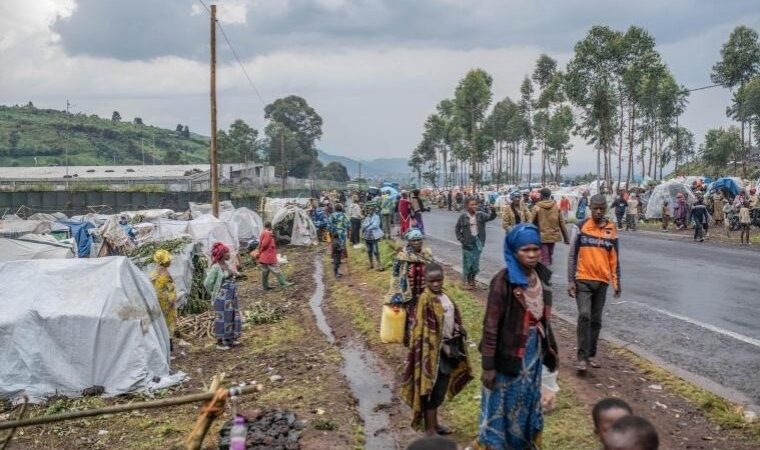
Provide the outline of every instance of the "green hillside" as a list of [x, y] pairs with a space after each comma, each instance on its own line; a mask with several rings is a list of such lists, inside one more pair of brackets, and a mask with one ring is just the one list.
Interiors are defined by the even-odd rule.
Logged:
[[65, 165], [66, 148], [68, 148], [68, 165], [119, 165], [142, 164], [143, 149], [147, 165], [153, 162], [165, 164], [184, 164], [203, 163], [208, 161], [208, 138], [190, 133], [186, 128], [181, 131], [170, 130], [147, 125], [135, 125], [132, 118], [116, 121], [95, 115], [73, 114], [55, 110], [34, 108], [31, 104], [23, 106], [0, 106], [0, 166], [29, 166], [36, 165]]

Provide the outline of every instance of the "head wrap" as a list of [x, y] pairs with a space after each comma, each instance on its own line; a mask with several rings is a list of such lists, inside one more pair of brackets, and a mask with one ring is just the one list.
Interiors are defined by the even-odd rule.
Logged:
[[423, 234], [419, 229], [415, 228], [411, 228], [410, 230], [405, 233], [404, 238], [405, 240], [410, 241], [418, 240], [422, 240], [424, 239], [424, 235]]
[[172, 257], [168, 251], [164, 249], [157, 249], [153, 256], [153, 261], [157, 264], [163, 266], [167, 266], [171, 263]]
[[223, 260], [225, 256], [230, 252], [229, 248], [224, 244], [220, 242], [217, 242], [213, 244], [211, 252], [212, 262], [217, 263]]
[[532, 244], [537, 245], [541, 245], [541, 240], [539, 230], [534, 224], [522, 223], [513, 227], [509, 233], [505, 235], [504, 248], [504, 255], [510, 281], [514, 285], [524, 287], [528, 286], [528, 280], [523, 267], [518, 261], [516, 257], [516, 253], [521, 247]]
[[248, 241], [246, 248], [249, 252], [257, 249], [259, 245], [258, 239], [254, 237], [254, 238]]

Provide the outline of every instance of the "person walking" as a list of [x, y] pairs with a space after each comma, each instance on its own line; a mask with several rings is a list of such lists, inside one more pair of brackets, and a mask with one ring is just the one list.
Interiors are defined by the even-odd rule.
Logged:
[[264, 228], [259, 238], [258, 257], [258, 262], [262, 267], [262, 285], [264, 290], [270, 290], [269, 281], [269, 276], [270, 272], [276, 275], [280, 287], [288, 287], [294, 284], [286, 280], [278, 263], [276, 241], [272, 232], [272, 223], [268, 221], [264, 223]]
[[412, 205], [410, 201], [406, 192], [401, 193], [401, 198], [398, 203], [398, 209], [400, 221], [400, 228], [399, 232], [400, 236], [404, 236], [412, 225], [413, 213], [412, 209]]
[[597, 352], [597, 344], [602, 325], [602, 317], [608, 286], [612, 285], [615, 299], [621, 295], [618, 231], [615, 225], [606, 218], [607, 204], [605, 196], [597, 194], [590, 199], [591, 218], [582, 221], [572, 227], [570, 249], [568, 257], [568, 295], [576, 300], [578, 311], [577, 334], [577, 356], [576, 369], [581, 373], [585, 373], [589, 365], [595, 368], [600, 366], [594, 359]]
[[563, 195], [560, 201], [559, 206], [563, 220], [564, 220], [566, 223], [569, 216], [570, 204], [569, 198], [568, 200], [567, 197]]
[[586, 210], [588, 206], [588, 191], [583, 191], [581, 198], [579, 199], [576, 211], [576, 220], [579, 221], [586, 219]]
[[740, 237], [741, 245], [750, 245], [750, 230], [751, 224], [750, 205], [750, 201], [745, 201], [742, 205], [739, 210], [739, 224], [741, 232]]
[[346, 246], [349, 224], [349, 220], [343, 211], [343, 205], [339, 202], [335, 207], [335, 211], [330, 216], [328, 221], [331, 239], [331, 254], [333, 265], [333, 270], [335, 278], [339, 278], [342, 276], [340, 272], [340, 266], [343, 258], [347, 256]]
[[348, 207], [348, 215], [350, 223], [350, 231], [349, 235], [351, 244], [356, 245], [361, 242], [361, 235], [360, 230], [361, 226], [362, 214], [361, 207], [358, 201], [358, 196], [354, 195], [351, 203]]
[[242, 332], [242, 325], [235, 277], [239, 275], [236, 269], [229, 262], [231, 258], [231, 251], [224, 243], [217, 242], [212, 246], [211, 255], [212, 264], [204, 280], [204, 287], [211, 295], [213, 299], [213, 308], [215, 315], [213, 326], [213, 333], [217, 340], [216, 349], [221, 350], [227, 350], [231, 347], [239, 344], [238, 340]]
[[373, 257], [377, 260], [377, 271], [384, 271], [381, 261], [379, 247], [380, 240], [383, 238], [384, 234], [381, 228], [377, 202], [368, 202], [365, 206], [367, 210], [366, 215], [362, 223], [362, 233], [365, 240], [369, 262], [369, 268], [373, 270], [374, 266]]
[[485, 311], [480, 349], [482, 356], [482, 383], [480, 420], [476, 447], [491, 449], [519, 449], [523, 450], [539, 448], [544, 424], [541, 402], [541, 385], [543, 365], [553, 373], [558, 369], [558, 349], [551, 324], [552, 295], [550, 270], [540, 263], [540, 233], [535, 225], [522, 223], [513, 227], [504, 240], [505, 267], [492, 278]]
[[501, 212], [502, 218], [502, 228], [508, 233], [512, 227], [520, 223], [524, 223], [529, 222], [531, 215], [526, 205], [523, 204], [521, 196], [519, 192], [515, 192], [510, 195], [511, 202], [507, 205], [503, 207]]
[[496, 215], [495, 209], [491, 208], [489, 214], [477, 211], [478, 201], [476, 197], [471, 197], [466, 202], [466, 211], [462, 213], [455, 226], [455, 236], [462, 246], [463, 256], [462, 273], [466, 283], [465, 289], [472, 289], [476, 288], [476, 284], [475, 279], [479, 271], [480, 256], [486, 241], [486, 223], [495, 219]]
[[703, 200], [701, 193], [692, 207], [691, 216], [695, 224], [694, 233], [694, 242], [704, 242], [705, 236], [705, 227], [709, 220], [709, 214]]
[[392, 239], [392, 217], [394, 212], [395, 202], [394, 198], [388, 193], [384, 193], [381, 198], [381, 218], [382, 230], [383, 230], [385, 239]]
[[447, 192], [446, 196], [447, 202], [448, 211], [452, 211], [452, 191], [449, 189]]
[[618, 230], [623, 230], [623, 221], [625, 217], [626, 210], [628, 206], [627, 202], [624, 197], [624, 191], [620, 190], [617, 196], [612, 203], [612, 207], [614, 211], [617, 221], [617, 226]]
[[540, 192], [540, 200], [536, 205], [533, 212], [532, 223], [537, 226], [540, 232], [542, 242], [541, 247], [541, 261], [544, 266], [550, 267], [553, 262], [553, 257], [554, 247], [556, 242], [563, 241], [567, 244], [569, 243], [565, 222], [561, 215], [560, 210], [556, 202], [551, 197], [551, 191], [547, 188], [542, 188]]
[[442, 404], [447, 395], [450, 399], [457, 395], [473, 379], [472, 370], [467, 359], [466, 334], [459, 309], [443, 288], [444, 278], [443, 268], [434, 262], [425, 267], [426, 288], [420, 297], [417, 306], [410, 344], [403, 371], [400, 396], [411, 408], [413, 413], [412, 427], [419, 430], [423, 429], [428, 436], [451, 434], [451, 429], [438, 423], [438, 409]]
[[661, 212], [662, 220], [662, 228], [664, 231], [668, 231], [668, 228], [671, 216], [671, 213], [668, 200], [664, 200]]
[[166, 249], [158, 249], [153, 256], [153, 261], [157, 267], [150, 273], [150, 278], [156, 292], [158, 301], [169, 333], [170, 351], [173, 351], [173, 339], [176, 326], [177, 316], [177, 299], [174, 281], [168, 270], [172, 260], [171, 254]]
[[425, 233], [423, 217], [423, 212], [429, 212], [430, 208], [426, 207], [420, 195], [420, 190], [415, 188], [412, 192], [411, 201], [411, 214], [413, 218], [412, 226], [420, 230], [424, 235]]
[[627, 201], [626, 231], [637, 231], [638, 220], [639, 216], [639, 209], [640, 203], [637, 195], [632, 193]]
[[713, 216], [714, 222], [716, 227], [722, 225], [725, 219], [725, 215], [723, 212], [723, 201], [724, 197], [720, 189], [713, 194], [712, 198], [713, 212]]

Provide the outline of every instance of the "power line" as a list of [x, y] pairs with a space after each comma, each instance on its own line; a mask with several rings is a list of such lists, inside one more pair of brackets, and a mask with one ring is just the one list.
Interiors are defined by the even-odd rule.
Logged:
[[697, 88], [690, 89], [686, 89], [686, 92], [690, 92], [708, 89], [723, 86], [720, 84], [715, 84], [713, 85], [705, 86]]
[[[216, 24], [218, 27], [230, 49], [239, 66], [248, 82], [252, 88], [263, 105], [266, 106], [267, 102], [265, 101], [257, 88], [249, 75], [226, 33], [220, 22], [216, 19]], [[198, 1], [210, 15], [210, 10], [207, 6], [202, 0], [198, 0]]]

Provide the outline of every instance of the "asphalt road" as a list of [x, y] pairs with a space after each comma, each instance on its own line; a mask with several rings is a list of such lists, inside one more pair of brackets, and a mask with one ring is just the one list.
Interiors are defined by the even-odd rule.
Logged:
[[[645, 233], [621, 232], [620, 245], [623, 296], [618, 301], [608, 294], [603, 321], [603, 333], [642, 349], [674, 367], [683, 369], [734, 392], [728, 392], [751, 404], [760, 405], [760, 272], [760, 252], [751, 249], [729, 248], [695, 243], [678, 238], [664, 239]], [[461, 251], [454, 235], [454, 226], [459, 213], [436, 210], [423, 216], [429, 243], [437, 260], [461, 269]], [[566, 269], [567, 246], [558, 242], [555, 252], [554, 275], [555, 309], [561, 316], [573, 318], [577, 315], [575, 300], [566, 295], [567, 280]], [[498, 217], [487, 226], [487, 240], [482, 257], [480, 281], [487, 282], [503, 265], [502, 247], [504, 234]]]

